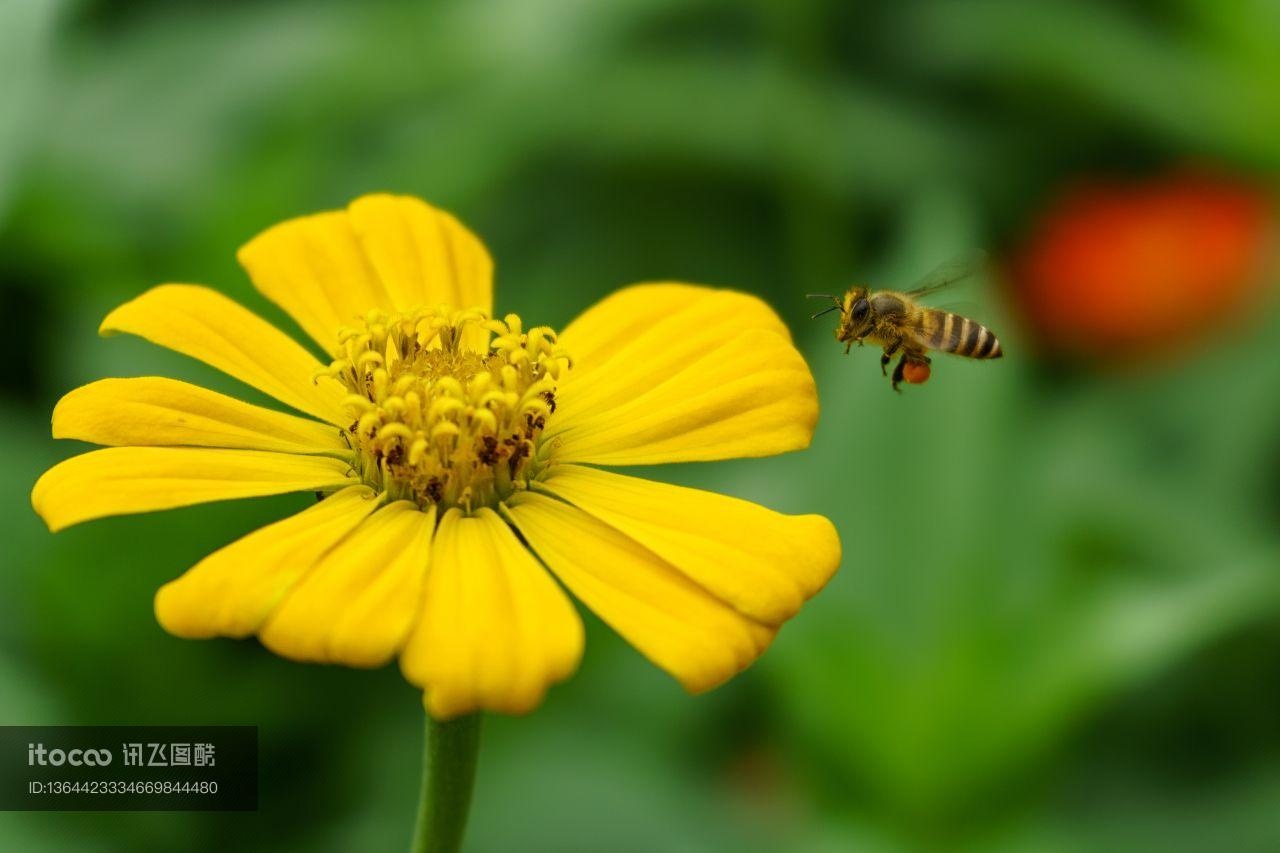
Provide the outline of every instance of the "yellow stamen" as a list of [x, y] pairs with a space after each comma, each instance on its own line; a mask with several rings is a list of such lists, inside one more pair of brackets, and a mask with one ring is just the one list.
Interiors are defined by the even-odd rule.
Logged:
[[539, 326], [525, 333], [518, 315], [492, 320], [480, 310], [454, 311], [441, 307], [399, 313], [369, 312], [361, 326], [344, 328], [338, 334], [339, 356], [321, 374], [339, 379], [349, 389], [346, 405], [352, 417], [347, 436], [358, 453], [360, 475], [366, 482], [396, 498], [465, 509], [496, 504], [535, 477], [538, 441], [555, 408], [555, 385], [571, 362], [551, 329]]

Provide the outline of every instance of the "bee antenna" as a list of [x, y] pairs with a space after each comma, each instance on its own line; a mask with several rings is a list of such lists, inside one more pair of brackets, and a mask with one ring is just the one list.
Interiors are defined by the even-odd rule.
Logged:
[[811, 319], [816, 319], [832, 311], [839, 310], [843, 307], [840, 297], [833, 294], [809, 293], [806, 298], [814, 298], [831, 299], [834, 305], [815, 314], [811, 315]]

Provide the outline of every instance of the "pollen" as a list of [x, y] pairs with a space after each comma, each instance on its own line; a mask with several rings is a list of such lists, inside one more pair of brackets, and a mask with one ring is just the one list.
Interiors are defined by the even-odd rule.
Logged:
[[495, 504], [526, 486], [539, 472], [538, 447], [541, 436], [556, 407], [556, 386], [571, 364], [552, 329], [540, 326], [524, 331], [520, 317], [511, 313], [499, 321], [476, 309], [457, 311], [439, 306], [401, 313], [369, 312], [361, 324], [339, 330], [337, 358], [320, 374], [341, 380], [349, 392], [345, 402], [352, 419], [343, 436], [356, 452], [359, 475], [371, 486], [394, 498], [415, 501], [423, 510], [433, 505], [471, 509]]

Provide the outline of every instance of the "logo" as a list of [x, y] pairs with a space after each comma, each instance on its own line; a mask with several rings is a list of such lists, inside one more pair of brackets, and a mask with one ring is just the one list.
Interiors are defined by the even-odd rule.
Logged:
[[43, 743], [28, 743], [28, 766], [109, 766], [113, 760], [111, 752], [106, 749], [73, 749], [66, 751], [56, 748], [48, 751]]

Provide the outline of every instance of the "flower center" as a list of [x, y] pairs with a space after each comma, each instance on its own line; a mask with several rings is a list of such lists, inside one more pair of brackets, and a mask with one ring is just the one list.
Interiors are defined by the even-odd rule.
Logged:
[[431, 504], [464, 508], [492, 505], [525, 486], [537, 474], [536, 444], [555, 408], [556, 381], [569, 366], [570, 358], [558, 345], [554, 330], [538, 326], [523, 333], [521, 319], [512, 313], [499, 322], [479, 310], [455, 311], [442, 307], [400, 313], [370, 312], [361, 325], [339, 330], [339, 355], [323, 373], [341, 380], [350, 392], [345, 402], [354, 419], [345, 432], [357, 455], [360, 477], [394, 499], [411, 499], [424, 509]]

